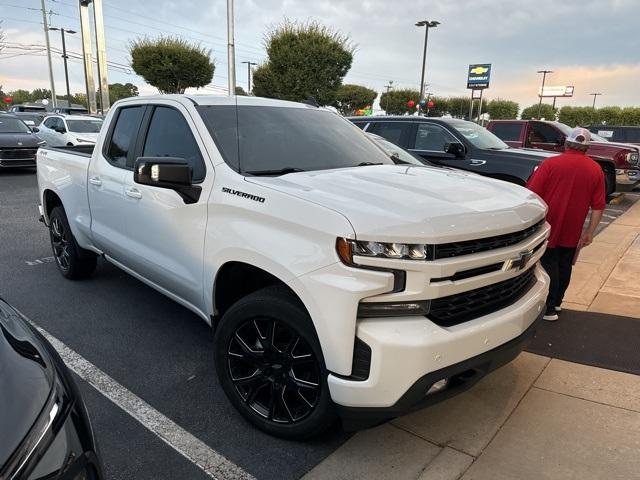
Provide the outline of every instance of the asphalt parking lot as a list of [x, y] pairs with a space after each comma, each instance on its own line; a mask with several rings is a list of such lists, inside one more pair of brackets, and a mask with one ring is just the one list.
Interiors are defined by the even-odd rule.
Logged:
[[[301, 443], [282, 441], [261, 433], [244, 422], [227, 401], [215, 377], [210, 330], [197, 316], [102, 260], [93, 278], [73, 283], [60, 277], [52, 260], [47, 230], [37, 220], [37, 187], [34, 171], [0, 171], [0, 295], [44, 329], [140, 399], [250, 475], [263, 479], [276, 478], [281, 479], [298, 478], [337, 448], [348, 436], [338, 429], [313, 442]], [[83, 380], [78, 378], [94, 427], [109, 479], [210, 478], [204, 471]], [[639, 193], [627, 193], [617, 204], [608, 206], [602, 228], [623, 213], [640, 197]]]
[[[90, 280], [71, 282], [61, 277], [52, 261], [48, 232], [37, 219], [37, 188], [35, 172], [25, 171], [0, 171], [0, 295], [37, 324], [168, 418], [248, 473], [260, 479], [283, 479], [298, 478], [337, 448], [348, 436], [337, 429], [322, 438], [306, 443], [288, 442], [271, 437], [254, 429], [239, 416], [228, 402], [214, 374], [211, 332], [203, 321], [187, 310], [102, 260]], [[210, 478], [199, 468], [164, 442], [87, 383], [79, 379], [78, 383], [85, 397], [109, 479]]]

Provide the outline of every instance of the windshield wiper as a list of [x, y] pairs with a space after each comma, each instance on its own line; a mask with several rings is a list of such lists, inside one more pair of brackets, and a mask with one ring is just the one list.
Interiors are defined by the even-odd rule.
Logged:
[[258, 176], [281, 175], [290, 173], [303, 172], [306, 170], [300, 168], [292, 167], [284, 167], [280, 169], [263, 170], [247, 171], [243, 173]]
[[383, 163], [367, 162], [362, 162], [357, 165], [358, 166], [368, 166], [379, 165], [383, 165]]

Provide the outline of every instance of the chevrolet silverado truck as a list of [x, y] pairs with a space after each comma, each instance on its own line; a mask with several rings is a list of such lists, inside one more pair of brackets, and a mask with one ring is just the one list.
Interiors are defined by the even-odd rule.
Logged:
[[[622, 190], [630, 190], [640, 182], [640, 146], [628, 144], [611, 142], [604, 138], [594, 134], [587, 153], [591, 157], [599, 163], [605, 175], [607, 196], [617, 189]], [[495, 120], [488, 123], [487, 129], [500, 138], [511, 147], [520, 148], [527, 148], [561, 152], [565, 151], [565, 141], [572, 129], [567, 125], [560, 122], [532, 120]]]
[[340, 417], [348, 430], [371, 425], [456, 394], [519, 354], [543, 313], [549, 280], [538, 262], [546, 247], [550, 226], [545, 222], [546, 206], [535, 194], [519, 186], [448, 169], [406, 164], [387, 153], [340, 115], [310, 105], [251, 97], [171, 95], [119, 100], [110, 109], [95, 146], [43, 147], [38, 152], [39, 210], [48, 229], [57, 266], [64, 277], [78, 279], [91, 275], [100, 256], [189, 309], [214, 328], [214, 362], [222, 388], [238, 412], [260, 429], [277, 436], [298, 439], [318, 435]]
[[[367, 132], [378, 135], [433, 164], [464, 170], [524, 186], [537, 167], [554, 153], [531, 149], [514, 148], [486, 129], [475, 123], [455, 118], [438, 118], [418, 116], [380, 116], [378, 117], [353, 117], [348, 119]], [[604, 171], [607, 184], [607, 196], [615, 192], [615, 170], [610, 161], [609, 168]]]

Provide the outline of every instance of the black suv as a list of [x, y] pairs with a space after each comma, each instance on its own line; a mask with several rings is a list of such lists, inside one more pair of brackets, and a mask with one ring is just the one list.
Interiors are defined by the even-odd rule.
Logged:
[[428, 161], [440, 165], [456, 168], [507, 181], [524, 186], [536, 167], [546, 158], [555, 154], [547, 152], [511, 148], [500, 139], [484, 128], [472, 122], [451, 118], [434, 118], [414, 116], [381, 116], [379, 117], [352, 117], [348, 119], [367, 132], [376, 134]]

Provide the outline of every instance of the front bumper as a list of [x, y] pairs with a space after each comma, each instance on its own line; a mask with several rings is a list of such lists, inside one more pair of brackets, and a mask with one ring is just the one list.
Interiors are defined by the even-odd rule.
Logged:
[[634, 169], [616, 169], [616, 183], [619, 190], [631, 190], [640, 183], [640, 170], [636, 168]]
[[[450, 327], [441, 327], [422, 317], [379, 318], [363, 319], [358, 322], [356, 336], [371, 348], [371, 358], [369, 374], [366, 380], [360, 381], [332, 374], [327, 377], [332, 399], [342, 410], [352, 415], [354, 410], [377, 411], [380, 416], [389, 418], [407, 410], [409, 404], [415, 404], [419, 407], [432, 401], [424, 397], [430, 385], [425, 385], [433, 378], [437, 380], [470, 370], [469, 362], [478, 362], [477, 371], [486, 373], [494, 368], [485, 368], [486, 359], [514, 340], [523, 336], [543, 313], [549, 286], [549, 278], [538, 264], [535, 271], [536, 281], [526, 294], [512, 305], [487, 315]], [[498, 362], [488, 362], [492, 364], [503, 364]]]
[[[506, 343], [489, 351], [463, 361], [424, 375], [417, 380], [393, 406], [375, 408], [338, 406], [338, 411], [342, 419], [343, 425], [346, 430], [357, 430], [369, 427], [439, 402], [452, 397], [470, 388], [487, 374], [514, 360], [528, 344], [534, 335], [537, 327], [545, 312], [542, 311], [535, 320], [522, 334]], [[445, 387], [432, 393], [426, 394], [433, 386], [443, 380], [447, 382]]]

